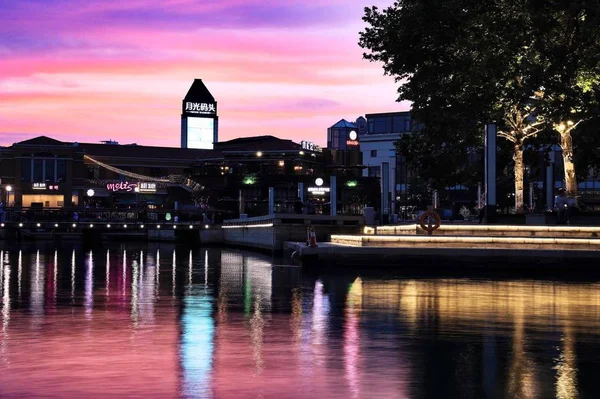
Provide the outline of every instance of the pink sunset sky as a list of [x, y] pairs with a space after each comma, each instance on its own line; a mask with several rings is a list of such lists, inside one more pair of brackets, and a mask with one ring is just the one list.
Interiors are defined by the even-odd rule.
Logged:
[[363, 50], [357, 44], [360, 32], [365, 26], [361, 19], [365, 6], [376, 5], [381, 8], [392, 4], [393, 0], [91, 0], [85, 2], [61, 0], [9, 0], [0, 2], [0, 145], [6, 145], [39, 135], [47, 135], [60, 140], [94, 142], [111, 139], [124, 143], [136, 142], [144, 145], [179, 146], [181, 102], [194, 78], [201, 78], [219, 103], [219, 140], [267, 134], [298, 141], [307, 139], [325, 145], [327, 128], [343, 118], [353, 121], [366, 113], [407, 110], [410, 106], [396, 102], [397, 88], [392, 77], [383, 76], [382, 66], [362, 59]]

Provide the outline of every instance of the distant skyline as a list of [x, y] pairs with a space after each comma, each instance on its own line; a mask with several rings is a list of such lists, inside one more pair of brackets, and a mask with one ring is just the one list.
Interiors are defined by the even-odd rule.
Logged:
[[6, 145], [39, 135], [46, 135], [62, 140], [94, 142], [111, 139], [124, 143], [179, 147], [181, 101], [195, 78], [201, 78], [219, 103], [219, 140], [268, 134], [297, 141], [308, 140], [325, 145], [327, 128], [342, 118], [353, 120], [364, 113], [407, 110], [410, 106], [395, 102], [397, 94], [393, 78], [384, 76], [382, 66], [362, 59], [362, 50], [356, 42], [364, 25], [361, 19], [365, 6], [387, 7], [394, 0], [288, 0], [284, 1], [238, 0], [193, 1], [189, 0], [91, 0], [84, 3], [64, 0], [3, 1], [0, 5], [0, 145]]

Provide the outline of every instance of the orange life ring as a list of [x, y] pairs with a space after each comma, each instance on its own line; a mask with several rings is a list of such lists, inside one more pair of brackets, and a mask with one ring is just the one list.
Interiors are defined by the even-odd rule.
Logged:
[[[435, 211], [429, 210], [424, 212], [423, 213], [419, 219], [419, 223], [421, 228], [426, 231], [430, 234], [435, 230], [440, 227], [441, 222], [441, 218], [440, 217]], [[430, 218], [433, 219], [434, 223], [433, 225], [425, 224], [426, 220]]]

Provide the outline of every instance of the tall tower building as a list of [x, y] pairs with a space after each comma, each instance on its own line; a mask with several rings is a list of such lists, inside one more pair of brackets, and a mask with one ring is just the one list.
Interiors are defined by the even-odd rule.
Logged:
[[195, 79], [193, 83], [182, 102], [181, 127], [181, 148], [210, 149], [214, 149], [214, 143], [218, 142], [218, 125], [217, 102], [204, 84], [201, 79]]

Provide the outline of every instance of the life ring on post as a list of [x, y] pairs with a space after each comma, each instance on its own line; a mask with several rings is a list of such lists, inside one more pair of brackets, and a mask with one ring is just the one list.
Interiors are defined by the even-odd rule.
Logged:
[[441, 218], [434, 210], [430, 208], [422, 214], [419, 218], [419, 222], [420, 226], [423, 230], [427, 231], [428, 235], [432, 235], [433, 231], [439, 228], [441, 223]]

